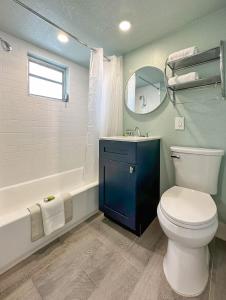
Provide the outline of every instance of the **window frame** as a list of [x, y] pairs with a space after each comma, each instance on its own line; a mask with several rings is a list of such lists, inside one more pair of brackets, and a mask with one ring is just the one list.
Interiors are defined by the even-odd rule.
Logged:
[[[44, 58], [41, 58], [37, 56], [28, 53], [28, 95], [34, 96], [41, 97], [67, 102], [69, 101], [69, 97], [67, 91], [67, 82], [68, 68]], [[62, 97], [58, 98], [46, 96], [34, 94], [30, 92], [30, 77], [31, 77], [35, 78], [62, 85]], [[62, 82], [50, 79], [43, 76], [41, 76], [30, 73], [30, 62], [36, 63], [37, 64], [41, 66], [47, 67], [51, 69], [62, 73]]]

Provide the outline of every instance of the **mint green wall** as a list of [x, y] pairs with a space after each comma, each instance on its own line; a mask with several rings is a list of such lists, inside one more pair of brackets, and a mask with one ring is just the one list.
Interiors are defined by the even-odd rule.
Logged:
[[[124, 128], [133, 128], [138, 125], [142, 132], [150, 131], [151, 135], [156, 135], [162, 137], [161, 158], [161, 190], [162, 192], [174, 184], [173, 171], [172, 163], [169, 156], [169, 145], [181, 145], [201, 147], [220, 148], [226, 150], [226, 100], [222, 100], [219, 87], [209, 87], [206, 88], [183, 91], [177, 94], [177, 101], [184, 104], [178, 104], [174, 107], [168, 98], [164, 102], [158, 109], [151, 113], [146, 115], [136, 115], [124, 108]], [[193, 45], [197, 45], [201, 51], [213, 47], [218, 46], [221, 39], [226, 41], [226, 8], [206, 17], [198, 20], [176, 32], [160, 40], [129, 53], [124, 56], [124, 84], [134, 71], [143, 66], [150, 65], [164, 69], [165, 60], [170, 53]], [[226, 222], [226, 159], [223, 159], [220, 173], [219, 188], [218, 195], [215, 197], [220, 217], [222, 221]], [[185, 116], [185, 131], [174, 131], [174, 120], [175, 116]], [[216, 62], [208, 66], [211, 69], [216, 69]], [[150, 28], [150, 30], [158, 30], [154, 29]]]

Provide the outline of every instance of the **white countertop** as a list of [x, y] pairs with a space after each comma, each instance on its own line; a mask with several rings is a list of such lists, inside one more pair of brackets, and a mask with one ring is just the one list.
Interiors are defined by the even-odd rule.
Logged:
[[144, 137], [134, 136], [112, 136], [110, 137], [101, 137], [100, 140], [113, 140], [118, 141], [135, 142], [140, 142], [154, 140], [158, 140], [161, 138], [157, 136]]

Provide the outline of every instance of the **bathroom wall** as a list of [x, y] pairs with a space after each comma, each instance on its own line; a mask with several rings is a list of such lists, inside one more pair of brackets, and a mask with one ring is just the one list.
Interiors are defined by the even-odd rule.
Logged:
[[[0, 50], [0, 187], [2, 187], [68, 170], [79, 167], [84, 165], [85, 153], [85, 138], [87, 126], [88, 73], [87, 69], [44, 50], [38, 48], [24, 41], [15, 38], [0, 31], [0, 35], [6, 39], [13, 47], [13, 51], [10, 54]], [[27, 68], [27, 52], [48, 58], [69, 67], [69, 92], [70, 98], [69, 103], [66, 104], [61, 101], [37, 96], [28, 96]]]
[[[226, 100], [221, 100], [220, 88], [212, 87], [183, 91], [177, 94], [177, 100], [178, 104], [174, 107], [167, 97], [163, 104], [158, 109], [151, 113], [146, 115], [136, 115], [124, 108], [124, 129], [139, 126], [142, 133], [149, 131], [154, 135], [161, 137], [161, 190], [162, 192], [174, 184], [174, 180], [172, 163], [169, 156], [169, 145], [182, 145], [200, 147], [220, 148], [226, 150]], [[125, 83], [136, 69], [149, 65], [157, 67], [163, 70], [165, 61], [168, 55], [172, 52], [193, 45], [197, 45], [201, 51], [213, 47], [218, 46], [221, 39], [226, 41], [226, 9], [224, 9], [194, 22], [178, 31], [148, 45], [129, 53], [124, 56], [124, 81]], [[226, 159], [224, 159], [221, 168], [218, 194], [215, 198], [218, 206], [218, 210], [221, 220], [226, 222]], [[175, 116], [185, 116], [185, 131], [176, 131], [174, 128], [174, 120]], [[210, 69], [216, 70], [216, 63], [208, 65]], [[201, 177], [206, 174], [200, 174]]]

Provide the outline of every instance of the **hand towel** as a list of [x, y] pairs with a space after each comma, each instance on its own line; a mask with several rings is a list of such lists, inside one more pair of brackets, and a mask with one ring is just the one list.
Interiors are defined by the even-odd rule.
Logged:
[[178, 84], [186, 83], [187, 82], [194, 81], [199, 79], [199, 74], [196, 72], [191, 72], [183, 75], [178, 76], [174, 76], [174, 77], [168, 79], [168, 85], [171, 86]]
[[175, 61], [173, 60], [178, 60], [186, 57], [191, 56], [198, 53], [198, 48], [196, 46], [192, 46], [194, 47], [190, 47], [185, 49], [180, 50], [169, 55], [168, 60], [168, 62]]
[[64, 202], [61, 196], [57, 196], [54, 200], [46, 202], [43, 200], [37, 204], [40, 205], [42, 214], [44, 231], [46, 235], [48, 235], [65, 225], [65, 224]]
[[73, 204], [72, 197], [70, 193], [63, 193], [59, 196], [61, 196], [64, 202], [65, 221], [65, 223], [66, 223], [70, 222], [73, 218]]
[[43, 237], [44, 235], [44, 230], [43, 226], [42, 215], [40, 207], [36, 204], [28, 208], [29, 213], [30, 211], [31, 229], [31, 241], [33, 242]]

